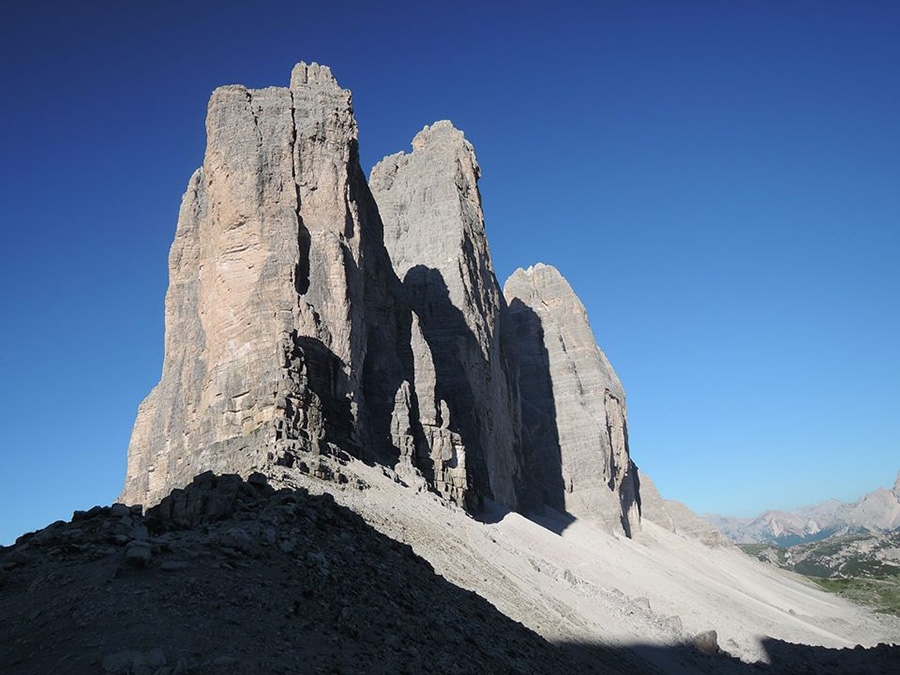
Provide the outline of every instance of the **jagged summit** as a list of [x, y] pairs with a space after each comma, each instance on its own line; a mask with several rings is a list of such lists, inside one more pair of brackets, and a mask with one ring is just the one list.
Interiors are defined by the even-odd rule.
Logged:
[[452, 146], [462, 146], [469, 156], [477, 176], [481, 173], [475, 158], [474, 149], [471, 143], [466, 139], [463, 131], [455, 127], [450, 120], [439, 120], [430, 125], [425, 125], [422, 130], [415, 135], [410, 144], [414, 151], [424, 150], [429, 146], [438, 144]]
[[[523, 488], [518, 409], [509, 350], [504, 341], [502, 318], [506, 308], [493, 269], [485, 231], [481, 200], [477, 185], [480, 173], [473, 146], [449, 121], [442, 121], [426, 127], [413, 138], [411, 154], [399, 153], [385, 158], [373, 168], [369, 182], [384, 224], [384, 239], [395, 273], [403, 282], [404, 293], [412, 311], [411, 340], [414, 357], [414, 379], [423, 437], [418, 443], [420, 454], [448, 456], [448, 445], [462, 450], [473, 481], [489, 488], [485, 494], [509, 506], [519, 506]], [[441, 412], [446, 406], [449, 420]], [[447, 431], [439, 428], [449, 421]]]
[[[509, 509], [562, 509], [631, 535], [639, 528], [637, 482], [628, 451], [623, 389], [606, 357], [596, 346], [582, 305], [556, 269], [538, 264], [510, 280], [514, 295], [504, 298], [491, 262], [478, 183], [481, 172], [472, 144], [448, 121], [438, 121], [414, 135], [411, 152], [389, 155], [374, 167], [368, 182], [360, 168], [351, 93], [341, 88], [326, 65], [300, 63], [292, 70], [290, 88], [221, 87], [212, 94], [207, 113], [207, 147], [203, 164], [188, 183], [170, 256], [170, 284], [166, 300], [166, 350], [161, 381], [140, 406], [131, 439], [123, 502], [152, 504], [202, 471], [274, 473], [311, 455], [351, 455], [395, 469], [404, 480], [473, 509], [490, 499]], [[552, 368], [536, 379], [534, 355], [549, 352]], [[522, 333], [524, 319], [534, 316], [542, 330]]]
[[290, 84], [290, 89], [295, 90], [305, 85], [331, 85], [339, 89], [337, 81], [331, 71], [330, 67], [316, 63], [307, 64], [303, 61], [294, 66], [291, 73]]

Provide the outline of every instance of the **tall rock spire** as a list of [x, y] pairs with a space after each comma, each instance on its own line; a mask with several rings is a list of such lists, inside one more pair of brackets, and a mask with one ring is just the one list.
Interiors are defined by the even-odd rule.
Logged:
[[637, 476], [628, 454], [624, 392], [608, 361], [596, 346], [582, 306], [557, 271], [540, 266], [514, 274], [506, 288], [509, 307], [495, 277], [487, 242], [478, 183], [480, 171], [472, 145], [448, 122], [438, 122], [415, 135], [412, 152], [390, 155], [377, 165], [368, 183], [360, 167], [351, 93], [340, 87], [327, 67], [300, 63], [293, 69], [289, 88], [221, 87], [209, 99], [205, 161], [188, 182], [169, 259], [170, 283], [166, 298], [165, 355], [161, 380], [139, 407], [130, 445], [123, 501], [150, 505], [203, 471], [247, 473], [294, 464], [301, 454], [349, 454], [392, 467], [407, 478], [472, 509], [488, 497], [513, 510], [526, 507], [525, 498], [582, 516], [615, 521], [629, 534], [637, 528]]
[[521, 389], [525, 463], [529, 497], [534, 502], [606, 524], [631, 536], [640, 529], [640, 518], [637, 473], [629, 455], [625, 393], [620, 381], [606, 356], [597, 345], [583, 306], [568, 283], [554, 267], [540, 264], [525, 270], [518, 268], [507, 281], [504, 290], [515, 328]]
[[[340, 88], [325, 66], [298, 64], [291, 76], [291, 88], [247, 89], [241, 86], [219, 87], [210, 98], [207, 117], [207, 148], [202, 167], [192, 176], [184, 198], [169, 261], [170, 285], [166, 300], [166, 342], [162, 379], [140, 407], [130, 443], [127, 474], [122, 500], [152, 503], [202, 470], [243, 471], [262, 464], [272, 455], [294, 448], [319, 450], [328, 445], [358, 444], [356, 424], [363, 395], [362, 374], [367, 342], [365, 315], [365, 218], [378, 218], [357, 159], [357, 131], [349, 92]], [[380, 223], [374, 223], [376, 245], [380, 245]]]
[[418, 133], [412, 141], [413, 152], [388, 156], [371, 171], [370, 184], [384, 222], [384, 238], [396, 275], [403, 281], [404, 293], [413, 310], [412, 339], [416, 371], [414, 384], [426, 448], [438, 474], [465, 468], [467, 487], [515, 508], [522, 489], [518, 407], [502, 329], [505, 303], [493, 270], [485, 232], [481, 198], [476, 184], [481, 173], [472, 146], [449, 121], [439, 121]]

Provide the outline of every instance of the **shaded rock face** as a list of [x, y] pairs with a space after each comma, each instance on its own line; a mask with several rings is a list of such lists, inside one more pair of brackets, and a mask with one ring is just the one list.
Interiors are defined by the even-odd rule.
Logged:
[[480, 171], [472, 145], [448, 122], [438, 122], [415, 135], [412, 152], [386, 156], [366, 182], [358, 160], [357, 131], [349, 91], [340, 88], [327, 67], [300, 63], [292, 70], [290, 88], [221, 87], [212, 94], [207, 115], [208, 143], [202, 167], [191, 177], [182, 205], [169, 261], [164, 368], [160, 381], [140, 406], [132, 435], [122, 502], [152, 504], [204, 471], [245, 475], [257, 470], [271, 475], [276, 467], [315, 464], [307, 455], [350, 455], [394, 468], [403, 481], [476, 510], [485, 498], [511, 509], [544, 505], [606, 523], [630, 535], [638, 529], [638, 481], [628, 453], [624, 389], [595, 343], [583, 307], [556, 269], [540, 266], [513, 275], [504, 298], [494, 273], [487, 242], [478, 183]]
[[481, 491], [506, 504], [516, 504], [522, 485], [518, 406], [501, 328], [505, 304], [493, 270], [485, 232], [481, 200], [477, 185], [480, 172], [472, 145], [447, 121], [425, 128], [412, 140], [413, 153], [400, 153], [384, 158], [373, 170], [369, 181], [383, 220], [385, 243], [414, 315], [412, 336], [415, 368], [415, 391], [426, 446], [417, 451], [434, 458], [435, 474], [447, 472], [452, 480], [452, 466], [464, 466]]
[[519, 269], [507, 280], [504, 290], [515, 331], [521, 388], [525, 468], [529, 499], [622, 530], [630, 536], [640, 529], [639, 494], [636, 469], [629, 456], [624, 389], [605, 355], [597, 346], [583, 306], [561, 274], [551, 266], [539, 264], [526, 270]]
[[639, 476], [641, 519], [653, 522], [662, 527], [672, 532], [676, 532], [676, 525], [672, 515], [668, 512], [665, 501], [660, 494], [655, 484], [647, 473], [640, 471]]

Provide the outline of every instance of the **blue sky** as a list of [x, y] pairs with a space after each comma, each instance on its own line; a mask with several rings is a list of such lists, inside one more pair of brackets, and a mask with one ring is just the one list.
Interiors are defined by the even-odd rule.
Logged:
[[893, 481], [900, 466], [900, 264], [900, 5], [892, 2], [641, 1], [574, 3], [340, 3], [271, 2], [147, 1], [5, 3], [0, 12], [0, 73], [6, 92], [1, 110], [0, 209], [3, 236], [0, 404], [7, 422], [1, 441], [0, 544], [80, 509], [114, 500], [124, 477], [126, 449], [137, 406], [160, 376], [167, 253], [186, 180], [203, 159], [205, 102], [218, 84], [286, 85], [293, 62], [325, 62], [354, 96], [364, 168], [403, 148], [424, 124], [450, 118], [475, 144], [484, 175], [481, 185], [493, 258], [501, 283], [514, 268], [540, 261], [557, 265], [583, 298], [597, 336], [628, 390], [631, 454], [665, 494], [700, 510], [748, 516], [765, 508], [791, 508], [833, 497], [848, 500]]

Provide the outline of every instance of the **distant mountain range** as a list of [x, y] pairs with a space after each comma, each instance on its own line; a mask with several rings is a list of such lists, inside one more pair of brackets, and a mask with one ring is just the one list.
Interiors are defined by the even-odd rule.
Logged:
[[738, 544], [769, 543], [787, 546], [823, 540], [830, 537], [855, 534], [889, 532], [900, 528], [900, 472], [892, 489], [879, 488], [851, 504], [832, 499], [817, 505], [804, 507], [793, 511], [768, 510], [753, 518], [743, 518], [704, 513], [701, 517], [712, 524], [731, 540]]

